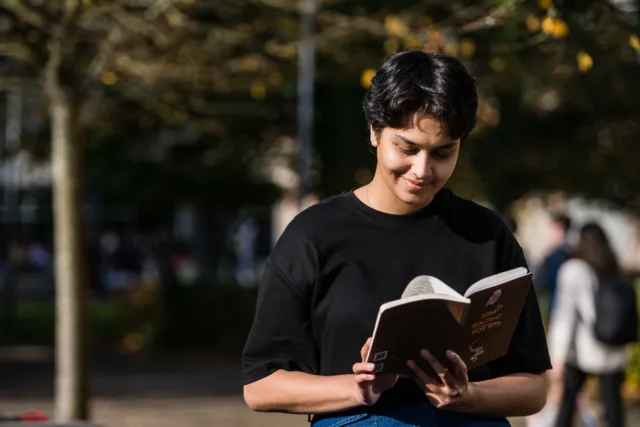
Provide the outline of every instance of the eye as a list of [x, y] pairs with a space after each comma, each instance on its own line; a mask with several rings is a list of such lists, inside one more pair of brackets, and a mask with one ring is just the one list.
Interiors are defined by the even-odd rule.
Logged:
[[454, 152], [454, 150], [450, 148], [446, 148], [448, 149], [441, 150], [437, 150], [433, 152], [432, 156], [439, 159], [446, 159], [452, 156]]
[[403, 144], [404, 145], [397, 145], [398, 149], [403, 153], [407, 155], [413, 155], [417, 154], [419, 150]]

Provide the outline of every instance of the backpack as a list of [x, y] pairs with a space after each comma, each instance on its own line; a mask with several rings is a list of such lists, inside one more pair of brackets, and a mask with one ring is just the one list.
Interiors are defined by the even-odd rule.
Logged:
[[593, 331], [596, 338], [603, 343], [612, 346], [619, 346], [638, 341], [638, 312], [635, 288], [629, 283], [618, 278], [600, 278], [599, 285], [595, 297], [595, 309], [596, 319], [593, 327]]

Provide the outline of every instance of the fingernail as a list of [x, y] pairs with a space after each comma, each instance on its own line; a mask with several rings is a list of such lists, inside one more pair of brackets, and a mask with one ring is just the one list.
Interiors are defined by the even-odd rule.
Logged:
[[452, 358], [452, 359], [456, 357], [456, 353], [450, 350], [446, 351], [447, 357]]
[[369, 364], [366, 364], [366, 369], [371, 370], [375, 369], [375, 364], [371, 363], [367, 363]]
[[413, 361], [411, 360], [409, 360], [406, 362], [409, 367], [413, 367], [415, 365]]
[[431, 357], [431, 356], [430, 352], [425, 349], [422, 349], [420, 353], [423, 357]]

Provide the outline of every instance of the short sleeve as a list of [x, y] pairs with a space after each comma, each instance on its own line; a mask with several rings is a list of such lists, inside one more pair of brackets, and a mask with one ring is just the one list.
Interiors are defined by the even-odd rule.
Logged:
[[[509, 350], [504, 356], [489, 363], [488, 367], [494, 377], [502, 376], [517, 373], [541, 373], [551, 368], [546, 336], [537, 298], [535, 287], [531, 286], [514, 332]], [[500, 272], [519, 267], [528, 267], [522, 250], [512, 233], [505, 228], [498, 237], [498, 268]]]
[[317, 369], [316, 352], [311, 329], [311, 298], [317, 274], [317, 258], [315, 248], [297, 226], [289, 226], [282, 235], [269, 257], [260, 280], [256, 310], [253, 323], [246, 342], [242, 357], [243, 384], [248, 384], [268, 376], [278, 370], [297, 371], [316, 373]]

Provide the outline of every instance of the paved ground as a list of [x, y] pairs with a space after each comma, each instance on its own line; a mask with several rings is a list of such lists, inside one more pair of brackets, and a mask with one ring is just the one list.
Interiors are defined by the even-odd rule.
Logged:
[[[241, 397], [240, 368], [236, 360], [186, 359], [156, 359], [120, 358], [94, 361], [92, 371], [92, 408], [93, 420], [100, 425], [111, 427], [192, 427], [213, 426], [246, 427], [279, 426], [306, 426], [306, 417], [280, 414], [256, 414], [245, 406]], [[51, 415], [53, 411], [53, 362], [46, 360], [35, 360], [27, 362], [8, 361], [0, 359], [0, 414], [14, 414], [31, 410], [39, 410]]]
[[[307, 426], [306, 416], [254, 413], [245, 406], [242, 399], [238, 364], [236, 360], [188, 359], [121, 359], [99, 360], [93, 364], [92, 375], [93, 401], [92, 406], [93, 420], [101, 426], [110, 427], [250, 427], [277, 426], [284, 427]], [[53, 364], [49, 361], [14, 362], [0, 359], [0, 413], [11, 414], [36, 409], [52, 415]], [[640, 417], [634, 415], [629, 425], [640, 425]], [[521, 427], [523, 421], [515, 419], [514, 426]]]

